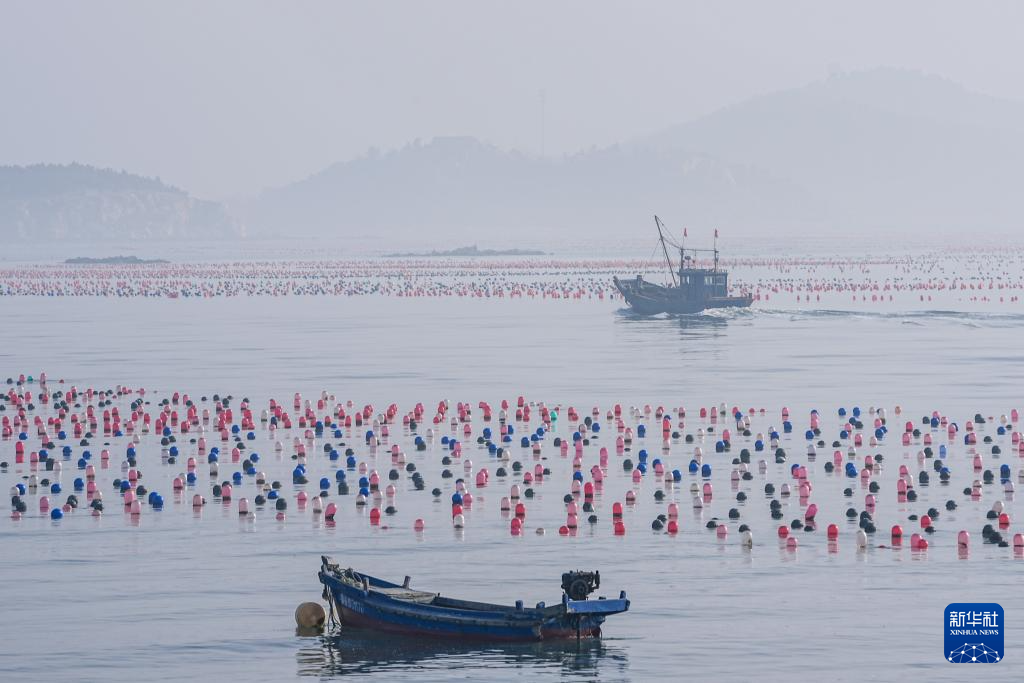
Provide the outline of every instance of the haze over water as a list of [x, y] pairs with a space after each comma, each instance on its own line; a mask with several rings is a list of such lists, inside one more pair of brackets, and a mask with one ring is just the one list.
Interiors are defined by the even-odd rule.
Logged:
[[[1005, 650], [984, 679], [1021, 679], [1024, 535], [1015, 488], [1023, 485], [1024, 193], [1024, 66], [1020, 2], [732, 2], [389, 3], [68, 1], [0, 4], [0, 481], [11, 493], [0, 506], [0, 680], [537, 680], [965, 680], [941, 640], [949, 602], [1000, 602], [1006, 614]], [[340, 627], [315, 635], [295, 631], [295, 606], [320, 599], [319, 558], [451, 597], [509, 604], [558, 601], [562, 571], [601, 570], [600, 596], [628, 592], [631, 609], [606, 621], [600, 641], [519, 645], [417, 641]], [[689, 247], [720, 247], [733, 294], [751, 294], [753, 306], [681, 317], [637, 317], [619, 296], [612, 277], [669, 281], [652, 214]], [[593, 500], [570, 529], [573, 476], [597, 487]], [[429, 256], [474, 245], [483, 250], [542, 250], [543, 256]], [[65, 259], [120, 255], [167, 262], [75, 265]], [[522, 486], [523, 534], [501, 502]], [[451, 500], [461, 478], [471, 494], [458, 529]], [[358, 505], [361, 477], [376, 471], [382, 488]], [[238, 434], [219, 432], [217, 402], [229, 404]], [[309, 436], [310, 421], [367, 419]], [[126, 436], [103, 431], [103, 413], [112, 409]], [[276, 401], [295, 424], [260, 418]], [[174, 426], [169, 436], [147, 429], [144, 414]], [[320, 494], [338, 509], [332, 521], [314, 508]], [[615, 504], [624, 503], [622, 536], [612, 524]], [[375, 422], [395, 406], [388, 434]], [[247, 401], [255, 424], [238, 425]]]

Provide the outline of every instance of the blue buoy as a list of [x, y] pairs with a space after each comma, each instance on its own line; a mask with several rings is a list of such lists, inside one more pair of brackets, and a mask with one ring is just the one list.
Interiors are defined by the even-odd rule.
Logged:
[[710, 478], [712, 470], [710, 464], [704, 463], [701, 468], [701, 476], [704, 478]]
[[320, 481], [320, 490], [329, 490], [331, 484], [329, 478], [323, 477]]
[[58, 520], [62, 519], [64, 515], [62, 510], [59, 508], [53, 508], [50, 513], [50, 517], [54, 520]]

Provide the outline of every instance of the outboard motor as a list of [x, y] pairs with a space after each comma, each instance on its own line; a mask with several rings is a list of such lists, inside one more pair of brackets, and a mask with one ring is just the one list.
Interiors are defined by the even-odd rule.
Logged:
[[600, 573], [596, 572], [571, 571], [562, 574], [562, 588], [565, 594], [572, 600], [585, 600], [588, 596], [599, 588], [600, 584]]

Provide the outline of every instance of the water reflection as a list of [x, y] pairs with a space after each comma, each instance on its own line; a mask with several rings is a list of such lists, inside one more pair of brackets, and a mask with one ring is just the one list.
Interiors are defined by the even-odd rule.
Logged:
[[554, 674], [562, 678], [578, 678], [588, 680], [623, 679], [629, 666], [625, 649], [600, 639], [594, 640], [512, 644], [469, 643], [463, 644], [417, 639], [345, 628], [341, 634], [322, 635], [310, 640], [296, 655], [299, 676], [333, 677], [385, 673], [393, 674], [416, 672], [418, 680], [428, 679], [433, 671], [439, 680], [472, 674], [490, 679], [513, 678], [523, 675]]
[[[651, 334], [661, 336], [674, 329], [681, 340], [689, 342], [697, 340], [711, 340], [719, 338], [727, 332], [729, 324], [734, 320], [734, 316], [706, 314], [644, 316], [636, 313], [629, 308], [616, 310], [614, 320], [616, 325], [620, 325], [628, 331], [637, 333], [652, 342]], [[684, 351], [693, 349], [691, 347], [683, 347]]]

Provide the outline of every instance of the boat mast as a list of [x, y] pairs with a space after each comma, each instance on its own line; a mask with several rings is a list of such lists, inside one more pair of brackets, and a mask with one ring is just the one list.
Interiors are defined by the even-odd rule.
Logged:
[[675, 274], [672, 269], [672, 264], [667, 249], [660, 219], [655, 215], [654, 217], [659, 235], [659, 238], [667, 264], [670, 275], [672, 279], [673, 286], [678, 286], [676, 280]]
[[717, 273], [718, 269], [719, 257], [719, 253], [717, 247], [717, 243], [719, 235], [718, 227], [714, 229], [714, 269]]

